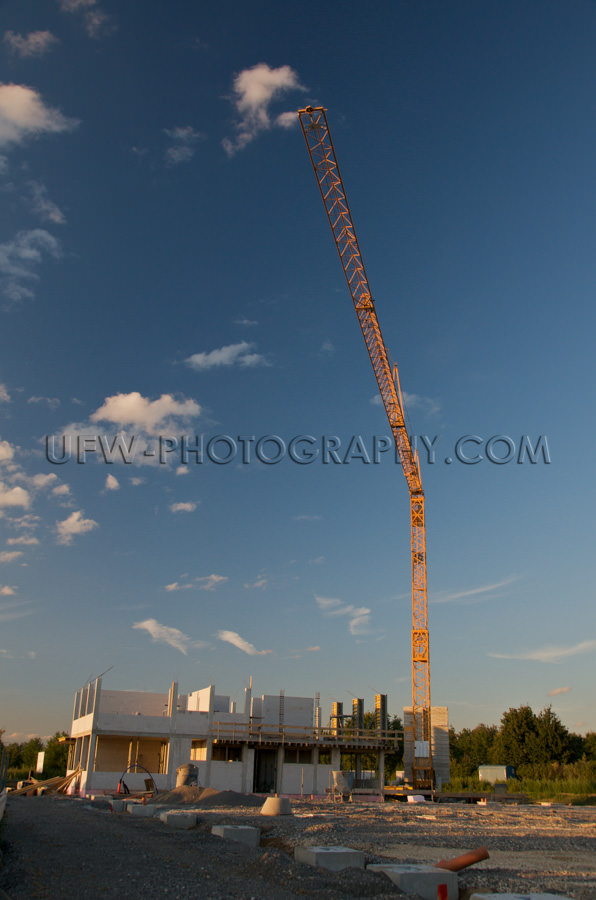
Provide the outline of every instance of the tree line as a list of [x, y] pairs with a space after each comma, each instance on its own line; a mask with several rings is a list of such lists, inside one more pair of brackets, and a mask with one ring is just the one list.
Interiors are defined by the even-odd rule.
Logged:
[[584, 737], [568, 730], [550, 706], [536, 713], [527, 704], [504, 712], [499, 726], [481, 724], [472, 729], [465, 728], [458, 732], [450, 728], [450, 758], [452, 779], [471, 779], [477, 774], [478, 766], [486, 764], [511, 765], [515, 767], [517, 776], [522, 779], [547, 779], [560, 776], [565, 770], [584, 762], [596, 777], [596, 732], [590, 732]]
[[45, 742], [40, 737], [34, 737], [25, 742], [18, 742], [4, 743], [2, 739], [5, 732], [0, 728], [0, 752], [5, 748], [8, 762], [8, 778], [22, 780], [26, 778], [29, 773], [36, 774], [37, 756], [39, 752], [44, 751], [43, 777], [50, 778], [65, 774], [68, 754], [68, 744], [59, 742], [60, 737], [68, 736], [66, 732], [57, 732]]

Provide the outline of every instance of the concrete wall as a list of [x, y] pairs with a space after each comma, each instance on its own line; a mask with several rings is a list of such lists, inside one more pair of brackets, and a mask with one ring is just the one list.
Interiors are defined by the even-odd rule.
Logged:
[[294, 726], [308, 728], [313, 727], [314, 711], [314, 698], [289, 697], [285, 695], [280, 705], [280, 695], [264, 695], [259, 699], [253, 698], [251, 716], [261, 719], [263, 724], [270, 725], [280, 725], [280, 708], [283, 703], [283, 724], [289, 727]]
[[[447, 707], [437, 707], [431, 706], [432, 755], [433, 765], [437, 787], [449, 781], [450, 775], [449, 750], [449, 734], [448, 711]], [[412, 708], [407, 706], [404, 710], [405, 742], [404, 753], [404, 769], [406, 779], [411, 783], [412, 777], [413, 748], [411, 739], [412, 717]]]
[[[243, 762], [232, 762], [214, 761], [212, 760], [210, 764], [210, 773], [209, 786], [217, 790], [231, 790], [239, 792], [243, 792]], [[199, 782], [200, 780], [200, 767], [199, 769]]]
[[124, 715], [134, 715], [138, 713], [149, 716], [158, 716], [167, 715], [168, 695], [148, 692], [132, 691], [111, 691], [103, 689], [101, 693], [99, 707], [100, 713], [108, 713]]

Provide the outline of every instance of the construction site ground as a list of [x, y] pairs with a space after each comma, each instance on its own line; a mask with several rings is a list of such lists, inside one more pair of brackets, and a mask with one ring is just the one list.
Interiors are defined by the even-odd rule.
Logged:
[[[292, 800], [292, 816], [265, 817], [259, 812], [264, 798], [186, 787], [155, 798], [164, 808], [193, 809], [199, 815], [197, 827], [187, 831], [167, 827], [157, 818], [136, 818], [127, 813], [113, 814], [108, 801], [69, 798], [56, 795], [9, 798], [1, 830], [0, 899], [27, 898], [200, 898], [204, 900], [289, 900], [293, 898], [385, 898], [413, 896], [401, 893], [384, 875], [354, 868], [335, 874], [295, 862], [292, 854], [296, 845], [341, 845], [365, 851], [367, 863], [383, 861], [432, 864], [485, 845], [491, 857], [459, 873], [460, 899], [473, 892], [547, 892], [580, 900], [596, 900], [596, 807], [486, 804], [333, 803], [329, 801]], [[211, 835], [213, 824], [257, 825], [262, 831], [261, 846], [255, 849]]]

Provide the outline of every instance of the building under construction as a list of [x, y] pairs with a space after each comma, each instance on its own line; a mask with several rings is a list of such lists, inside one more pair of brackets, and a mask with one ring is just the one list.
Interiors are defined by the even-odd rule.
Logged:
[[318, 697], [289, 697], [283, 693], [252, 697], [252, 686], [245, 689], [241, 709], [230, 697], [216, 694], [214, 685], [184, 695], [174, 682], [167, 693], [104, 690], [101, 676], [75, 693], [68, 772], [81, 771], [71, 789], [84, 793], [116, 790], [122, 780], [130, 790], [142, 790], [149, 776], [159, 791], [174, 788], [180, 768], [194, 765], [200, 786], [246, 793], [275, 793], [289, 795], [320, 795], [334, 789], [334, 772], [351, 771], [350, 792], [382, 798], [385, 754], [397, 751], [402, 733], [388, 730], [386, 694], [375, 697], [376, 717], [373, 728], [364, 729], [364, 699], [354, 699], [351, 712], [344, 713], [342, 702], [334, 703], [331, 718], [323, 725]]

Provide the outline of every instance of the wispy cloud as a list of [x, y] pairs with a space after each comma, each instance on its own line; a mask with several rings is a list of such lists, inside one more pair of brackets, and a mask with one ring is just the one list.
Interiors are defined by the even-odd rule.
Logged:
[[41, 220], [55, 224], [66, 224], [66, 218], [63, 213], [51, 198], [45, 185], [37, 181], [33, 181], [29, 183], [30, 198], [32, 209]]
[[49, 31], [43, 30], [31, 32], [24, 37], [20, 34], [9, 30], [4, 35], [3, 40], [13, 53], [23, 58], [30, 57], [39, 57], [43, 55], [59, 42], [58, 38]]
[[0, 402], [10, 402], [10, 396], [6, 387], [4, 384], [0, 384]]
[[58, 133], [73, 130], [79, 124], [77, 120], [64, 116], [59, 110], [46, 105], [37, 91], [24, 85], [14, 84], [0, 84], [0, 148], [19, 144], [29, 138], [51, 133]]
[[[414, 393], [410, 393], [406, 391], [402, 391], [402, 397], [406, 410], [411, 410], [416, 409], [421, 411], [424, 415], [431, 416], [437, 415], [441, 409], [439, 401], [434, 398], [422, 396]], [[371, 404], [377, 406], [382, 406], [383, 402], [380, 394], [376, 394], [371, 399]]]
[[[59, 241], [45, 229], [33, 229], [28, 231], [21, 231], [11, 240], [0, 244], [0, 291], [12, 303], [16, 303], [24, 299], [33, 297], [34, 293], [31, 284], [39, 280], [38, 269], [46, 255], [55, 259], [61, 257], [61, 249]], [[0, 123], [0, 132], [2, 127]]]
[[13, 562], [23, 556], [23, 551], [0, 551], [0, 563], [9, 563]]
[[165, 151], [165, 155], [166, 163], [171, 166], [190, 161], [195, 154], [197, 143], [205, 139], [205, 135], [195, 130], [190, 126], [181, 126], [169, 129], [162, 129], [170, 140], [170, 144]]
[[302, 515], [297, 515], [292, 517], [292, 521], [317, 521], [323, 518], [319, 515], [300, 514]]
[[232, 102], [237, 114], [237, 120], [235, 124], [236, 136], [234, 140], [225, 137], [222, 143], [228, 157], [243, 149], [261, 133], [275, 127], [289, 128], [298, 121], [295, 112], [284, 112], [272, 118], [270, 112], [271, 103], [290, 91], [305, 90], [299, 81], [298, 74], [288, 65], [277, 68], [271, 68], [265, 63], [261, 63], [242, 71], [234, 77]]
[[596, 651], [596, 640], [586, 640], [574, 645], [565, 647], [549, 645], [539, 649], [523, 651], [516, 653], [487, 653], [491, 657], [501, 659], [536, 661], [546, 663], [557, 663], [564, 659]]
[[109, 473], [106, 478], [105, 489], [111, 491], [116, 491], [120, 489], [120, 484], [116, 477]]
[[268, 583], [268, 578], [264, 576], [261, 576], [251, 583], [244, 583], [243, 586], [246, 589], [265, 589]]
[[509, 586], [520, 578], [516, 575], [512, 575], [501, 581], [457, 592], [442, 592], [432, 593], [431, 602], [436, 604], [453, 603], [474, 603], [479, 602], [485, 599], [487, 594], [495, 594], [502, 589]]
[[65, 545], [71, 545], [74, 536], [86, 533], [98, 527], [98, 523], [91, 519], [85, 519], [81, 510], [72, 512], [65, 520], [56, 523], [56, 529], [58, 536], [58, 542]]
[[178, 629], [161, 624], [155, 618], [151, 618], [133, 624], [133, 629], [142, 630], [146, 631], [155, 643], [164, 643], [178, 650], [186, 656], [189, 648], [199, 646], [204, 646], [203, 642], [192, 642], [189, 636]]
[[215, 574], [209, 574], [211, 575], [197, 578], [195, 580], [198, 584], [198, 588], [201, 590], [212, 591], [219, 585], [228, 581], [229, 577]]
[[318, 607], [326, 617], [347, 616], [349, 620], [349, 630], [352, 635], [357, 636], [370, 633], [370, 623], [371, 609], [364, 607], [356, 607], [351, 604], [345, 604], [340, 599], [314, 595]]
[[560, 687], [549, 691], [547, 696], [556, 696], [568, 693], [571, 691], [571, 687]]
[[269, 366], [268, 362], [263, 355], [253, 352], [255, 344], [243, 341], [238, 343], [225, 346], [206, 352], [198, 352], [185, 359], [185, 363], [191, 368], [198, 371], [207, 370], [212, 368], [233, 366], [246, 367]]
[[187, 501], [182, 501], [180, 502], [175, 502], [171, 503], [169, 508], [172, 513], [187, 512], [192, 512], [196, 510], [197, 506], [197, 502]]
[[49, 409], [53, 410], [57, 409], [60, 405], [60, 399], [53, 397], [36, 396], [32, 396], [27, 399], [27, 404], [43, 404], [47, 405]]
[[97, 0], [58, 0], [60, 8], [63, 12], [79, 14], [82, 18], [85, 29], [88, 35], [93, 38], [98, 38], [112, 30], [114, 26], [111, 19], [100, 7]]
[[234, 324], [244, 327], [254, 327], [258, 325], [258, 322], [255, 320], [251, 320], [246, 317], [240, 317], [234, 320]]
[[34, 610], [27, 602], [19, 601], [9, 601], [0, 603], [0, 622], [4, 622], [13, 621], [27, 616], [32, 614]]
[[192, 589], [193, 587], [192, 583], [188, 582], [182, 583], [176, 581], [165, 586], [165, 590], [169, 592], [176, 592], [178, 591]]
[[272, 650], [257, 650], [254, 645], [248, 642], [237, 633], [233, 631], [226, 630], [222, 630], [217, 633], [218, 640], [229, 643], [249, 655], [266, 655], [272, 653]]

